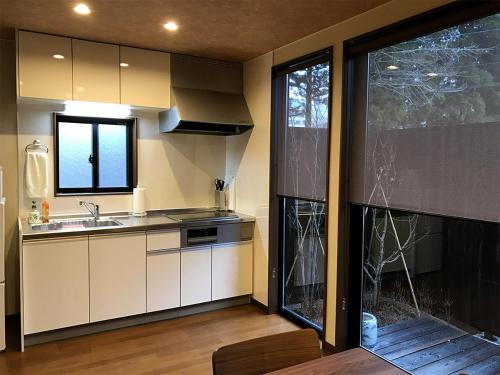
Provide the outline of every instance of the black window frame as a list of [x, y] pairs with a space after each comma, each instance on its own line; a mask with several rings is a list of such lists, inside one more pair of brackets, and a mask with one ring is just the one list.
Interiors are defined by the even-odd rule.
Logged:
[[[54, 159], [54, 196], [82, 195], [131, 194], [136, 184], [137, 178], [137, 119], [132, 117], [124, 118], [110, 118], [98, 117], [76, 116], [58, 113], [54, 113], [54, 148], [55, 152]], [[92, 187], [88, 188], [61, 188], [59, 185], [59, 123], [62, 122], [92, 124]], [[99, 153], [98, 130], [99, 124], [112, 125], [119, 125], [126, 126], [127, 130], [127, 187], [99, 187]]]
[[352, 124], [366, 114], [362, 104], [366, 98], [365, 84], [367, 71], [365, 55], [376, 50], [448, 28], [463, 23], [491, 15], [500, 11], [499, 1], [483, 0], [457, 0], [452, 2], [344, 41], [343, 46], [343, 54], [341, 134], [339, 200], [337, 272], [337, 299], [343, 303], [337, 303], [336, 314], [336, 345], [343, 350], [360, 347], [361, 333], [360, 326], [361, 322], [362, 270], [362, 253], [357, 251], [362, 248], [362, 230], [356, 226], [363, 219], [363, 206], [349, 202], [350, 166], [352, 160], [351, 150]]
[[[287, 104], [286, 81], [287, 75], [295, 71], [303, 69], [319, 64], [329, 63], [328, 134], [327, 146], [328, 150], [328, 156], [326, 162], [326, 170], [330, 171], [331, 134], [332, 124], [333, 76], [334, 63], [333, 58], [333, 47], [328, 47], [311, 53], [281, 64], [273, 66], [272, 70], [271, 123], [270, 187], [269, 212], [269, 251], [268, 286], [269, 290], [268, 303], [268, 313], [278, 313], [299, 326], [305, 328], [311, 328], [316, 330], [324, 345], [325, 343], [327, 304], [328, 252], [325, 253], [324, 262], [324, 281], [323, 326], [320, 327], [301, 316], [286, 309], [282, 305], [284, 298], [282, 287], [284, 280], [284, 266], [283, 262], [284, 256], [284, 236], [281, 230], [284, 224], [284, 202], [286, 198], [325, 203], [325, 228], [328, 228], [329, 182], [329, 177], [326, 178], [326, 193], [324, 201], [301, 197], [292, 197], [278, 194], [278, 179], [279, 167], [278, 163], [279, 153], [280, 122], [286, 117], [285, 113]], [[325, 235], [324, 248], [328, 249], [328, 235]]]

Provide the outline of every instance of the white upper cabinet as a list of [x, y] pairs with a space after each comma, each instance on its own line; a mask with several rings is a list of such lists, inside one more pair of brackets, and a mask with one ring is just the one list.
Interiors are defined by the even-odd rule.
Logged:
[[20, 31], [18, 35], [18, 90], [20, 96], [25, 97], [50, 99], [59, 100], [72, 100], [72, 54], [71, 39], [62, 37], [36, 33]]
[[121, 98], [122, 104], [126, 104], [144, 107], [163, 108], [170, 108], [170, 54], [161, 52], [120, 46]]
[[165, 109], [170, 107], [170, 53], [121, 46], [105, 43], [95, 42], [24, 31], [18, 31], [18, 96], [41, 99], [48, 99], [61, 101], [68, 100], [126, 104], [138, 107]]
[[115, 45], [72, 39], [73, 51], [73, 99], [81, 101], [101, 102], [110, 103], [120, 103], [120, 81], [119, 58], [119, 46]]

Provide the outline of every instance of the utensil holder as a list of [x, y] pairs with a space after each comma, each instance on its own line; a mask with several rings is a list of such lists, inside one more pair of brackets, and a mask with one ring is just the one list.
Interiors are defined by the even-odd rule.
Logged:
[[216, 190], [215, 193], [215, 205], [221, 210], [225, 211], [227, 208], [226, 196], [226, 192], [225, 190], [221, 191]]

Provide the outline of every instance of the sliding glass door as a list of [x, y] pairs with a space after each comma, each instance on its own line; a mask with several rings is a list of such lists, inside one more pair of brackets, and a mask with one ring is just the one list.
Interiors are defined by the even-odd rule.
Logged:
[[321, 52], [275, 71], [275, 85], [281, 88], [275, 92], [275, 125], [274, 138], [276, 165], [274, 179], [278, 212], [275, 230], [278, 234], [279, 260], [278, 266], [279, 276], [278, 310], [284, 315], [294, 320], [323, 331], [326, 240], [326, 204], [328, 172], [329, 139], [330, 83], [330, 50]]
[[[350, 93], [352, 100], [350, 119], [349, 189], [348, 198], [350, 218], [351, 248], [352, 269], [358, 270], [361, 287], [354, 290], [359, 300], [358, 311], [351, 311], [351, 317], [359, 322], [349, 334], [360, 338], [358, 344], [410, 372], [417, 374], [500, 374], [500, 212], [499, 187], [500, 179], [500, 15], [497, 9], [483, 8], [484, 14], [467, 18], [475, 8], [461, 10], [464, 19], [444, 25], [437, 32], [433, 17], [432, 30], [389, 44], [383, 38], [377, 48], [374, 40], [364, 51], [359, 45], [351, 57], [354, 81], [350, 87], [360, 89]], [[451, 9], [447, 16], [460, 16]]]

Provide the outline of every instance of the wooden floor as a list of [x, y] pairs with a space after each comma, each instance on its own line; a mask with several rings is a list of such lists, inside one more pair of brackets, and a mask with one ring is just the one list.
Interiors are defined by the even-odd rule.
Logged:
[[45, 344], [28, 347], [24, 353], [10, 350], [0, 355], [0, 374], [128, 374], [211, 374], [211, 353], [221, 346], [244, 340], [297, 329], [295, 325], [277, 315], [266, 315], [253, 305], [245, 305], [181, 318], [133, 327]]
[[476, 374], [481, 375], [500, 374], [500, 346], [473, 336], [455, 327], [448, 325], [440, 320], [429, 318], [416, 319], [403, 321], [380, 328], [377, 343], [373, 351], [377, 354], [391, 361], [402, 368], [415, 374], [422, 375], [438, 374], [440, 375], [461, 373], [471, 375]]

